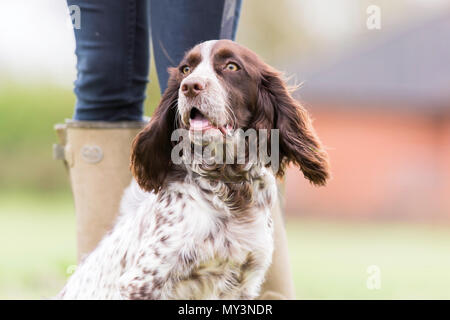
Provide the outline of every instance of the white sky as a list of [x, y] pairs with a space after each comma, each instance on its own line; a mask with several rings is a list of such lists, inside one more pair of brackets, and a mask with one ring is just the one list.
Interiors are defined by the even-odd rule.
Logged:
[[29, 81], [30, 79], [43, 80], [59, 83], [64, 86], [71, 86], [76, 74], [75, 69], [74, 40], [73, 31], [67, 24], [69, 17], [67, 6], [65, 0], [1, 0], [0, 5], [0, 77], [11, 78], [16, 81]]

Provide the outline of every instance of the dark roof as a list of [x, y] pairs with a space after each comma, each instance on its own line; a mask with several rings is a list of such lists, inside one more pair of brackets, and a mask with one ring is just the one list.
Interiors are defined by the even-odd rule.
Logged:
[[[298, 67], [296, 73], [304, 83], [297, 95], [301, 100], [313, 106], [315, 101], [329, 104], [335, 102], [340, 105], [347, 103], [362, 105], [371, 105], [391, 107], [397, 105], [434, 109], [439, 108], [450, 108], [450, 12], [446, 12], [415, 25], [395, 34], [390, 35], [376, 44], [360, 47], [346, 54], [333, 63], [315, 69]], [[371, 32], [385, 32], [383, 29]]]

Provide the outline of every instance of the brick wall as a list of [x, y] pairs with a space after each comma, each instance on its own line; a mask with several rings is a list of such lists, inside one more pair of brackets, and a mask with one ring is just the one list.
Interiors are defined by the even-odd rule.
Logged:
[[304, 178], [297, 168], [289, 168], [286, 180], [286, 213], [292, 215], [311, 215], [342, 216], [362, 218], [415, 218], [419, 219], [450, 218], [450, 116], [434, 116], [400, 111], [390, 112], [388, 107], [364, 110], [338, 109], [323, 109], [313, 110], [314, 124], [319, 135], [324, 143], [329, 149], [333, 177], [328, 186], [319, 188], [311, 186]]

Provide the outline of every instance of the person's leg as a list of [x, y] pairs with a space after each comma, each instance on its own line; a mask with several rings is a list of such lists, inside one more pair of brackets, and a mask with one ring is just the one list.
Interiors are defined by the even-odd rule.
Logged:
[[[166, 0], [150, 0], [151, 29], [153, 50], [161, 91], [165, 90], [168, 78], [167, 68], [178, 64], [187, 50], [201, 42], [214, 39], [230, 39], [234, 40], [241, 7], [241, 0], [192, 0], [188, 1]], [[286, 234], [281, 209], [277, 207], [273, 210], [275, 250], [272, 263], [263, 285], [260, 298], [265, 299], [294, 299], [295, 295], [289, 259]]]
[[290, 263], [287, 239], [282, 210], [280, 205], [278, 205], [272, 210], [272, 215], [274, 227], [274, 250], [272, 263], [267, 273], [266, 278], [261, 290], [259, 299], [268, 300], [295, 299], [295, 292]]
[[167, 85], [168, 77], [167, 68], [176, 66], [181, 60], [188, 49], [201, 42], [216, 39], [230, 39], [234, 40], [241, 7], [241, 0], [191, 0], [187, 1], [171, 0], [150, 0], [151, 33], [154, 57], [160, 86], [162, 93]]
[[145, 95], [149, 65], [148, 1], [141, 0], [66, 0], [69, 6], [75, 5], [80, 8], [81, 22], [79, 29], [74, 29], [75, 33], [78, 77], [75, 82], [75, 93], [77, 98], [74, 119], [84, 121], [138, 121], [142, 120]]
[[143, 126], [143, 107], [149, 64], [148, 4], [146, 0], [67, 0], [69, 6], [79, 6], [81, 17], [80, 29], [75, 29], [77, 64], [78, 75], [75, 84], [75, 91], [77, 99], [74, 118], [63, 126], [56, 126], [63, 147], [56, 148], [60, 157], [64, 159], [69, 170], [77, 221], [77, 248], [79, 261], [94, 248], [107, 231], [111, 228], [117, 214], [123, 191], [130, 182], [129, 158], [132, 140]]

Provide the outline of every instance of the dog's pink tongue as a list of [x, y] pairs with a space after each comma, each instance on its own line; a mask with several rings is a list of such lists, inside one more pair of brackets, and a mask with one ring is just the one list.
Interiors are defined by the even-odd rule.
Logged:
[[194, 118], [190, 119], [190, 125], [191, 129], [196, 130], [204, 130], [208, 129], [212, 127], [211, 124], [208, 119], [201, 115], [202, 114], [197, 114]]

